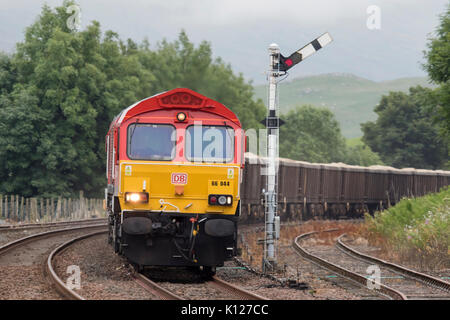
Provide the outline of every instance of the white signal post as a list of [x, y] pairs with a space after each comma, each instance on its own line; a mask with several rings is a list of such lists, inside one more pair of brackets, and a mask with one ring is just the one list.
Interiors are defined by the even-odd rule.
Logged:
[[268, 113], [267, 118], [262, 122], [266, 125], [267, 131], [267, 161], [266, 165], [267, 185], [267, 190], [264, 194], [265, 198], [265, 228], [264, 251], [262, 266], [263, 272], [268, 272], [275, 271], [277, 266], [276, 255], [276, 241], [279, 237], [279, 216], [277, 215], [278, 197], [278, 185], [279, 137], [279, 128], [282, 123], [278, 116], [278, 107], [277, 78], [282, 75], [285, 75], [287, 70], [308, 57], [332, 41], [331, 37], [327, 32], [305, 46], [296, 51], [286, 58], [280, 54], [280, 50], [278, 45], [273, 43], [269, 46], [270, 64], [270, 68], [268, 74], [269, 87], [268, 100]]
[[277, 211], [277, 206], [278, 202], [277, 197], [278, 190], [277, 186], [278, 170], [277, 164], [278, 156], [278, 136], [279, 124], [269, 120], [277, 118], [277, 78], [280, 74], [279, 68], [280, 50], [277, 44], [274, 43], [269, 46], [270, 62], [270, 68], [268, 78], [269, 82], [268, 113], [266, 120], [267, 134], [267, 163], [266, 167], [267, 181], [267, 190], [265, 194], [265, 232], [264, 255], [262, 265], [263, 272], [275, 270], [275, 243], [277, 237], [275, 233], [275, 219]]

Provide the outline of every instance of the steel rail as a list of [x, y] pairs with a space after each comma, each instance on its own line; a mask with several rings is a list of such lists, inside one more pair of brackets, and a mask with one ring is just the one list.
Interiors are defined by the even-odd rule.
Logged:
[[53, 259], [61, 252], [67, 248], [74, 243], [90, 237], [106, 233], [109, 231], [99, 231], [91, 233], [78, 237], [74, 238], [66, 242], [59, 246], [50, 253], [47, 259], [46, 267], [46, 271], [50, 279], [55, 286], [57, 291], [65, 297], [71, 300], [85, 300], [85, 298], [80, 295], [66, 285], [59, 277], [55, 271], [53, 267]]
[[344, 243], [342, 239], [346, 234], [342, 234], [337, 240], [336, 245], [345, 252], [351, 255], [353, 255], [363, 260], [373, 263], [375, 263], [392, 270], [392, 271], [403, 274], [408, 277], [420, 281], [426, 285], [441, 289], [445, 291], [450, 292], [450, 283], [440, 279], [405, 267], [368, 255], [360, 252], [355, 249]]
[[132, 276], [134, 276], [135, 281], [144, 288], [144, 289], [153, 294], [155, 294], [163, 300], [185, 300], [185, 299], [170, 291], [164, 288], [141, 273], [136, 273]]
[[[356, 282], [362, 286], [366, 287], [368, 279], [365, 277], [340, 266], [332, 263], [321, 258], [309, 252], [300, 245], [300, 241], [315, 234], [319, 233], [319, 231], [307, 232], [296, 237], [293, 242], [293, 248], [301, 255], [307, 259], [327, 269], [355, 282]], [[395, 300], [407, 300], [406, 295], [399, 291], [385, 285], [379, 283], [379, 289], [374, 288], [375, 291], [382, 295], [387, 296]], [[329, 232], [338, 231], [338, 229], [333, 229], [329, 230], [321, 231], [320, 232]]]
[[216, 276], [213, 276], [209, 283], [224, 289], [232, 293], [237, 296], [243, 300], [268, 300], [267, 298], [251, 292], [243, 288], [237, 286], [221, 279], [219, 278], [215, 275]]
[[69, 225], [85, 224], [94, 223], [107, 222], [107, 218], [96, 218], [92, 219], [73, 220], [67, 221], [52, 222], [44, 223], [28, 223], [24, 224], [6, 225], [0, 225], [0, 231], [22, 230], [27, 229], [44, 228], [48, 227], [71, 226]]
[[[261, 296], [239, 287], [232, 284], [221, 279], [214, 275], [211, 279], [206, 282], [207, 285], [211, 285], [219, 288], [233, 294], [238, 297], [242, 300], [269, 300], [266, 298]], [[142, 273], [137, 273], [133, 275], [137, 282], [148, 291], [153, 294], [155, 294], [163, 300], [185, 300], [184, 298], [159, 285], [155, 282], [151, 280]]]
[[53, 230], [32, 235], [25, 237], [9, 242], [4, 245], [0, 246], [0, 256], [13, 249], [17, 247], [22, 246], [28, 243], [38, 239], [43, 239], [57, 234], [88, 229], [95, 228], [105, 227], [107, 225], [101, 224], [92, 225], [77, 227], [69, 228]]

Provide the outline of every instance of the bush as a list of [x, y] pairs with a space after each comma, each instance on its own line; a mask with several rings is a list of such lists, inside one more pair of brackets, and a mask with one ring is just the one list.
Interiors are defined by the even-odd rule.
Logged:
[[447, 186], [438, 193], [431, 194], [418, 198], [404, 198], [396, 205], [385, 211], [375, 213], [374, 217], [366, 215], [366, 226], [369, 232], [369, 238], [383, 243], [388, 250], [392, 250], [403, 259], [409, 261], [418, 263], [431, 269], [450, 266], [450, 187]]

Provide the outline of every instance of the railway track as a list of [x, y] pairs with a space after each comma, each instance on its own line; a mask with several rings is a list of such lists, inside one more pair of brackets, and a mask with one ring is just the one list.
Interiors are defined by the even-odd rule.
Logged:
[[[205, 281], [199, 282], [194, 281], [190, 283], [174, 284], [175, 283], [167, 284], [160, 284], [152, 280], [142, 273], [137, 273], [135, 276], [136, 280], [147, 290], [164, 300], [177, 300], [194, 299], [189, 293], [194, 291], [198, 292], [205, 292], [204, 298], [209, 293], [208, 298], [216, 300], [221, 299], [252, 300], [267, 300], [266, 298], [251, 292], [240, 287], [223, 280], [216, 276], [211, 277]], [[186, 298], [182, 295], [178, 294], [179, 291], [184, 291], [188, 293]]]
[[94, 218], [90, 219], [75, 220], [55, 222], [39, 223], [13, 224], [11, 225], [0, 225], [0, 231], [12, 231], [19, 230], [45, 228], [60, 227], [76, 225], [76, 226], [92, 224], [93, 223], [106, 223], [108, 219], [104, 218]]
[[50, 253], [47, 258], [46, 265], [46, 270], [49, 277], [51, 281], [54, 285], [59, 293], [66, 298], [72, 300], [86, 300], [86, 299], [67, 286], [60, 278], [57, 274], [53, 267], [53, 261], [57, 255], [65, 250], [70, 246], [77, 242], [85, 239], [91, 237], [102, 234], [105, 234], [109, 231], [99, 231], [91, 233], [74, 238], [66, 242], [59, 246]]
[[[46, 271], [51, 281], [59, 293], [67, 299], [74, 300], [85, 300], [87, 299], [68, 287], [58, 275], [54, 268], [53, 263], [56, 257], [74, 244], [82, 240], [102, 234], [108, 231], [98, 231], [74, 238], [67, 241], [56, 248], [49, 254], [46, 263]], [[227, 282], [215, 276], [201, 283], [186, 283], [174, 285], [177, 288], [183, 287], [182, 291], [189, 291], [189, 287], [196, 286], [194, 290], [198, 290], [198, 286], [215, 288], [216, 291], [221, 291], [220, 298], [247, 300], [266, 300], [265, 298]], [[171, 289], [152, 280], [144, 274], [136, 271], [133, 275], [135, 281], [142, 287], [152, 295], [162, 300], [185, 300], [185, 297], [174, 292], [173, 288]], [[218, 297], [213, 295], [208, 298], [216, 299]]]
[[78, 220], [58, 222], [45, 223], [35, 224], [26, 224], [4, 225], [0, 225], [0, 246], [19, 239], [35, 234], [41, 233], [45, 231], [55, 230], [60, 229], [74, 227], [86, 226], [94, 224], [107, 223], [107, 219], [100, 218], [98, 219], [94, 219]]
[[[313, 237], [320, 232], [309, 232], [296, 237], [293, 243], [293, 248], [300, 254], [307, 259], [332, 272], [358, 283], [362, 286], [368, 287], [368, 268], [379, 268], [380, 272], [380, 283], [372, 289], [379, 294], [395, 300], [420, 299], [450, 299], [448, 292], [442, 288], [436, 287], [434, 278], [433, 284], [429, 281], [420, 281], [417, 279], [426, 275], [417, 276], [415, 271], [410, 270], [400, 273], [389, 268], [385, 265], [375, 260], [364, 259], [354, 250], [345, 245], [342, 241], [342, 233], [333, 246], [310, 246], [307, 248], [303, 243], [309, 238]], [[321, 232], [335, 233], [340, 230], [332, 229]]]
[[[353, 257], [384, 268], [401, 275], [407, 278], [421, 282], [424, 286], [433, 287], [441, 291], [437, 292], [443, 292], [447, 294], [444, 296], [437, 296], [437, 298], [443, 298], [450, 299], [450, 283], [446, 281], [440, 279], [427, 274], [422, 273], [403, 266], [386, 261], [360, 252], [355, 249], [344, 243], [343, 239], [347, 234], [343, 234], [339, 236], [336, 242], [336, 247], [349, 255]], [[434, 298], [431, 295], [430, 298]]]
[[55, 246], [66, 241], [76, 235], [85, 234], [90, 231], [105, 228], [105, 224], [96, 223], [92, 224], [48, 231], [20, 238], [0, 246], [0, 271], [2, 275], [0, 279], [0, 299], [61, 299], [60, 295], [56, 293], [49, 282], [48, 274], [44, 264], [48, 252], [52, 250]]

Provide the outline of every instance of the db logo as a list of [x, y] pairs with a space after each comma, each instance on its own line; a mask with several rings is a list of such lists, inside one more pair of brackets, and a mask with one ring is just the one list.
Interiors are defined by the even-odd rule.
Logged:
[[186, 173], [172, 173], [171, 178], [171, 182], [172, 184], [181, 185], [187, 184], [187, 180], [188, 176]]

